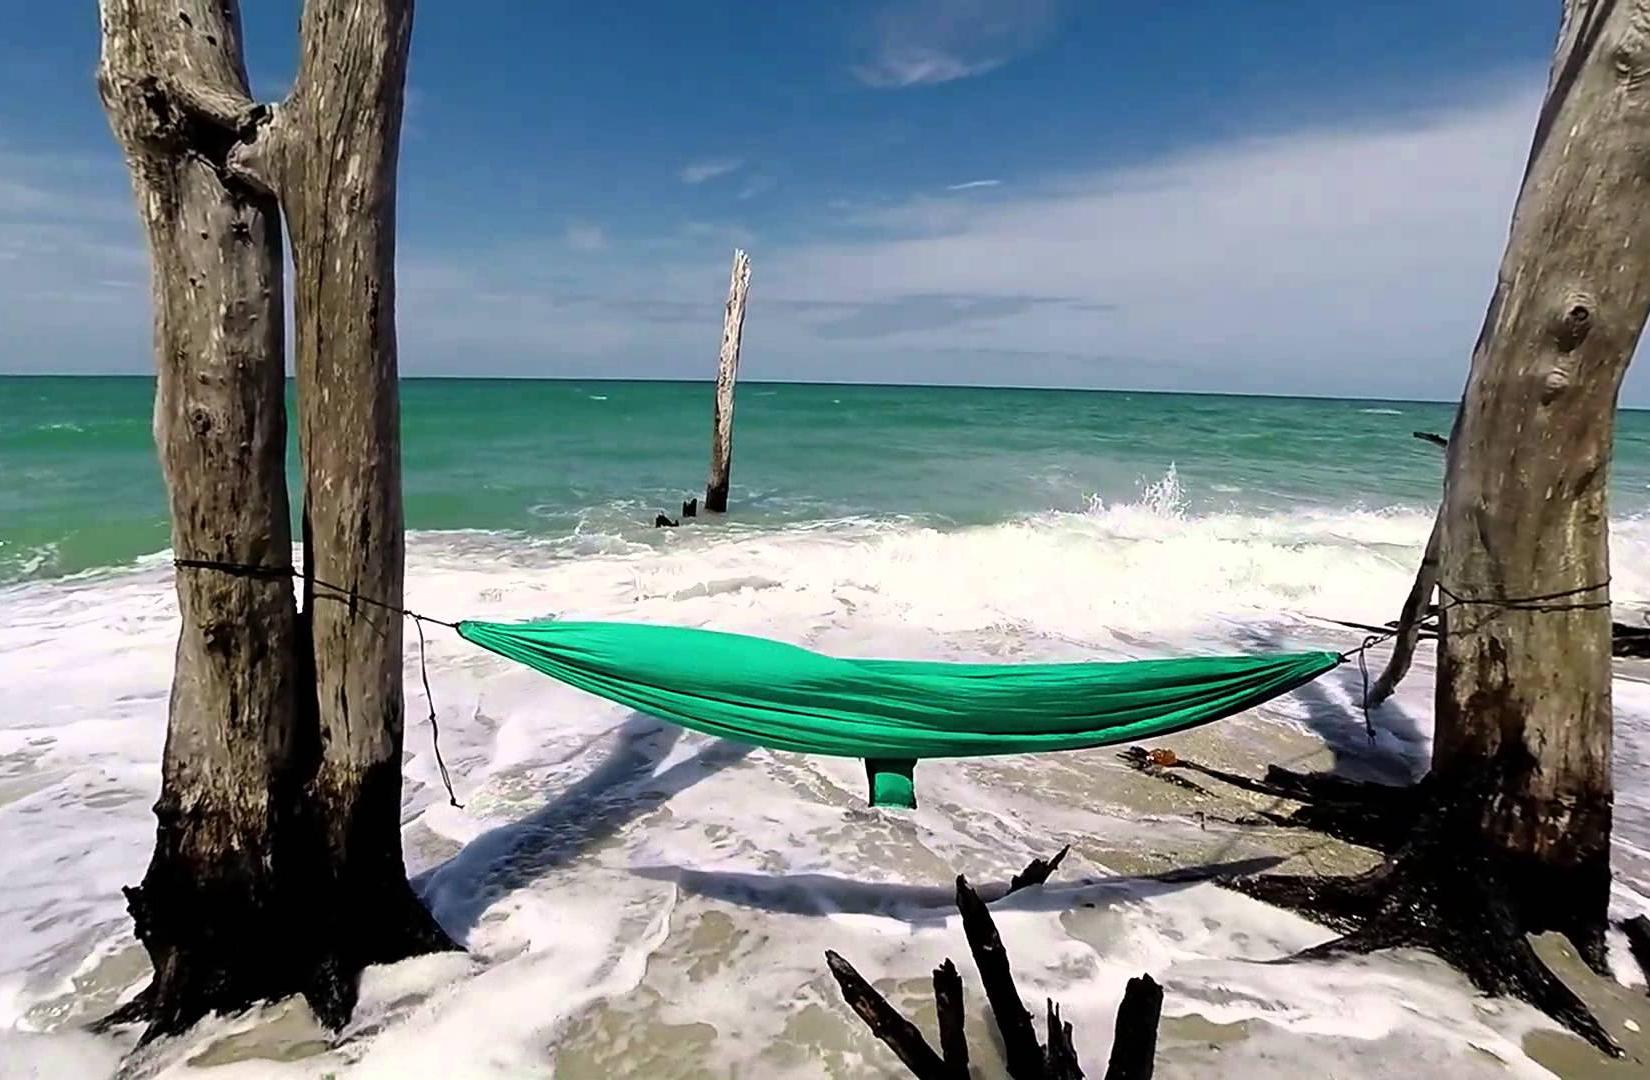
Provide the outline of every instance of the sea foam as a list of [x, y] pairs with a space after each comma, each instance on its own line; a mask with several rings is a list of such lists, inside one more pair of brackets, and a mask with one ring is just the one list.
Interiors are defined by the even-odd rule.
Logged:
[[[464, 809], [448, 806], [430, 748], [416, 649], [408, 649], [405, 845], [417, 889], [470, 955], [427, 958], [368, 973], [356, 1018], [342, 1036], [288, 1035], [268, 1010], [210, 1023], [141, 1059], [149, 1074], [199, 1077], [816, 1076], [898, 1075], [836, 996], [821, 955], [833, 947], [913, 1009], [929, 968], [968, 953], [946, 889], [956, 872], [990, 883], [1070, 840], [1075, 855], [1052, 884], [1002, 903], [997, 919], [1029, 1000], [1060, 1000], [1089, 1073], [1103, 1073], [1113, 1014], [1126, 978], [1147, 970], [1166, 985], [1165, 1015], [1217, 1032], [1177, 1050], [1180, 1073], [1381, 1075], [1396, 1055], [1420, 1075], [1543, 1076], [1521, 1039], [1547, 1021], [1513, 1002], [1486, 1002], [1442, 963], [1407, 954], [1285, 967], [1264, 962], [1325, 940], [1322, 928], [1206, 884], [1170, 886], [1113, 872], [1106, 851], [1229, 851], [1239, 833], [1094, 797], [1115, 768], [1108, 752], [923, 764], [917, 775], [921, 808], [910, 814], [865, 810], [860, 763], [736, 747], [630, 713], [441, 634], [430, 637], [426, 658], [447, 760]], [[409, 540], [407, 606], [442, 618], [644, 620], [762, 634], [845, 655], [954, 659], [1079, 660], [1357, 644], [1358, 635], [1323, 620], [1384, 621], [1406, 593], [1431, 521], [1413, 510], [1190, 515], [1175, 496], [1172, 475], [1134, 502], [947, 531], [902, 522], [847, 520], [777, 531], [684, 527], [658, 546], [584, 537], [577, 547], [478, 532], [416, 534]], [[9, 854], [0, 892], [0, 1059], [46, 1075], [105, 1075], [127, 1041], [89, 1039], [76, 1027], [136, 990], [144, 974], [118, 889], [140, 879], [150, 850], [176, 615], [165, 558], [135, 568], [0, 589], [0, 844]], [[1429, 754], [1431, 667], [1425, 656], [1392, 705], [1377, 712], [1378, 748], [1368, 749], [1350, 669], [1211, 730], [1208, 737], [1262, 748], [1313, 740], [1413, 775]], [[1618, 914], [1650, 909], [1650, 687], [1618, 680]], [[1630, 519], [1615, 526], [1616, 599], [1627, 606], [1650, 603], [1650, 526]], [[970, 1020], [983, 1056], [992, 1054], [977, 999]]]

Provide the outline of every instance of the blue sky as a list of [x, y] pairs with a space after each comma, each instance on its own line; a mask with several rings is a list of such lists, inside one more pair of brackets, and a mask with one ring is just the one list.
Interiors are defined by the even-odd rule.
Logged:
[[[1559, 0], [1393, 0], [1375, 5], [1286, 0], [1128, 5], [1101, 0], [858, 0], [830, 3], [421, 1], [415, 27], [401, 187], [400, 322], [404, 373], [598, 377], [705, 377], [712, 373], [731, 248], [747, 246], [755, 264], [742, 370], [747, 378], [1018, 384], [1450, 398], [1458, 395], [1503, 243], [1556, 28]], [[7, 35], [0, 44], [0, 371], [148, 371], [146, 268], [124, 175], [93, 91], [98, 32], [92, 4], [0, 0]], [[297, 0], [243, 2], [255, 94], [278, 98], [295, 64]], [[1626, 401], [1650, 403], [1650, 373], [1630, 374]]]

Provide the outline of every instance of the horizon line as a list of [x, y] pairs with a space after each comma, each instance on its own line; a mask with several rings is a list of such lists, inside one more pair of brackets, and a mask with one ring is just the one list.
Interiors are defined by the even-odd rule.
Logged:
[[[1064, 393], [1129, 394], [1168, 396], [1236, 397], [1287, 400], [1368, 401], [1404, 404], [1455, 404], [1454, 399], [1393, 396], [1353, 396], [1229, 390], [1182, 390], [1112, 387], [986, 383], [865, 382], [849, 380], [753, 377], [739, 380], [739, 385], [790, 386], [821, 386], [870, 389], [954, 390], [985, 390]], [[398, 382], [446, 381], [635, 384], [715, 384], [716, 377], [669, 376], [640, 377], [548, 375], [517, 375], [399, 374]], [[152, 373], [110, 372], [0, 372], [0, 379], [137, 379], [153, 381], [158, 377]], [[284, 381], [293, 382], [296, 376], [288, 372]]]
[[[1456, 405], [1460, 399], [1394, 396], [1339, 396], [1324, 394], [1229, 390], [1177, 390], [1122, 387], [1100, 387], [982, 383], [861, 382], [848, 380], [765, 378], [741, 379], [743, 385], [782, 386], [819, 386], [866, 389], [892, 389], [1117, 394], [1134, 394], [1173, 397], [1215, 397], [1305, 401], [1366, 402], [1421, 405]], [[398, 382], [518, 382], [632, 384], [689, 384], [714, 385], [716, 377], [639, 377], [544, 375], [510, 375], [400, 374]], [[53, 373], [49, 372], [0, 372], [0, 379], [138, 379], [155, 381], [156, 374], [102, 372]], [[1650, 400], [1642, 404], [1617, 403], [1618, 411], [1650, 411]], [[286, 382], [294, 382], [295, 376], [289, 373], [284, 377]]]

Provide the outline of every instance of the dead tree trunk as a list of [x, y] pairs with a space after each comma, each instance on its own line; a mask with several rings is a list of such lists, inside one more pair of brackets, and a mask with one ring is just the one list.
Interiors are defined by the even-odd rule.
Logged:
[[1650, 309], [1650, 189], [1644, 184], [1644, 157], [1650, 150], [1650, 1], [1570, 0], [1565, 15], [1551, 77], [1506, 250], [1447, 454], [1440, 551], [1441, 630], [1433, 777], [1448, 803], [1450, 842], [1480, 853], [1498, 869], [1521, 930], [1564, 932], [1593, 967], [1602, 968], [1610, 876], [1612, 688], [1607, 486], [1618, 392]]
[[303, 10], [300, 79], [287, 103], [259, 107], [247, 97], [236, 3], [220, 0], [103, 0], [102, 94], [132, 170], [153, 256], [159, 386], [156, 429], [172, 495], [174, 546], [178, 557], [276, 569], [268, 575], [199, 567], [179, 571], [184, 626], [173, 690], [154, 863], [131, 899], [134, 920], [157, 968], [154, 983], [120, 1018], [151, 1018], [150, 1034], [182, 1029], [204, 1014], [303, 991], [322, 1020], [339, 1026], [350, 1014], [361, 967], [452, 945], [412, 894], [404, 874], [399, 829], [402, 705], [400, 620], [309, 582], [302, 618], [293, 609], [286, 481], [278, 198], [293, 239], [305, 494], [304, 564], [310, 574], [354, 594], [394, 603], [401, 595], [403, 558], [393, 281], [395, 173], [412, 0], [309, 0]]
[[[403, 589], [404, 550], [395, 302], [395, 193], [405, 76], [413, 0], [307, 0], [300, 25], [302, 59], [293, 93], [242, 159], [279, 194], [293, 245], [297, 379], [304, 480], [304, 559], [314, 578], [366, 596], [399, 603]], [[401, 767], [404, 718], [401, 617], [310, 584], [304, 598], [310, 626], [319, 759], [304, 801], [325, 846], [324, 886], [332, 897], [317, 925], [339, 965], [339, 977], [313, 994], [318, 1011], [340, 1023], [353, 1007], [356, 976], [363, 966], [452, 946], [409, 889], [400, 847]]]
[[1439, 551], [1442, 529], [1441, 511], [1435, 518], [1414, 583], [1402, 609], [1388, 664], [1370, 690], [1368, 700], [1369, 707], [1377, 706], [1389, 699], [1410, 669], [1428, 607], [1437, 586]]
[[720, 353], [714, 412], [710, 470], [705, 499], [705, 509], [710, 512], [726, 512], [730, 481], [735, 384], [739, 358], [745, 302], [750, 278], [750, 261], [745, 251], [735, 250]]
[[1525, 935], [1550, 929], [1565, 933], [1592, 967], [1601, 968], [1609, 886], [1611, 690], [1606, 484], [1618, 390], [1650, 310], [1650, 193], [1643, 162], [1650, 149], [1650, 0], [1570, 0], [1506, 250], [1448, 447], [1439, 550], [1440, 648], [1433, 769], [1422, 789], [1413, 828], [1384, 868], [1354, 880], [1257, 879], [1242, 886], [1251, 894], [1315, 913], [1349, 935], [1322, 951], [1364, 951], [1392, 946], [1432, 947], [1490, 993], [1513, 993], [1532, 1001], [1605, 1050], [1617, 1048], [1583, 1004], [1541, 965]]
[[[169, 494], [175, 556], [277, 567], [290, 563], [289, 503], [286, 491], [281, 242], [275, 202], [233, 179], [225, 167], [231, 136], [198, 120], [199, 102], [247, 100], [239, 28], [234, 6], [103, 0], [99, 91], [131, 172], [151, 258], [157, 385], [153, 428]], [[182, 625], [176, 652], [153, 857], [141, 885], [126, 891], [138, 934], [154, 963], [155, 977], [132, 1013], [149, 1010], [158, 1031], [183, 1028], [210, 1008], [235, 1008], [300, 987], [282, 889], [286, 852], [271, 846], [290, 807], [298, 710], [297, 619], [290, 576], [235, 577], [198, 570], [179, 570], [176, 585]]]

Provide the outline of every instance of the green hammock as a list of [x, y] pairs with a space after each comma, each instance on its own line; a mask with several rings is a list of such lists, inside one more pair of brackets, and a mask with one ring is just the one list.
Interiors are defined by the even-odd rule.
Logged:
[[1091, 663], [1002, 665], [834, 658], [767, 639], [697, 629], [610, 622], [552, 622], [517, 624], [465, 621], [456, 628], [469, 641], [578, 688], [696, 731], [780, 750], [866, 759], [872, 805], [915, 807], [912, 772], [916, 759], [1083, 749], [1164, 735], [1227, 717], [1295, 689], [1337, 666], [1343, 658], [1331, 652]]

